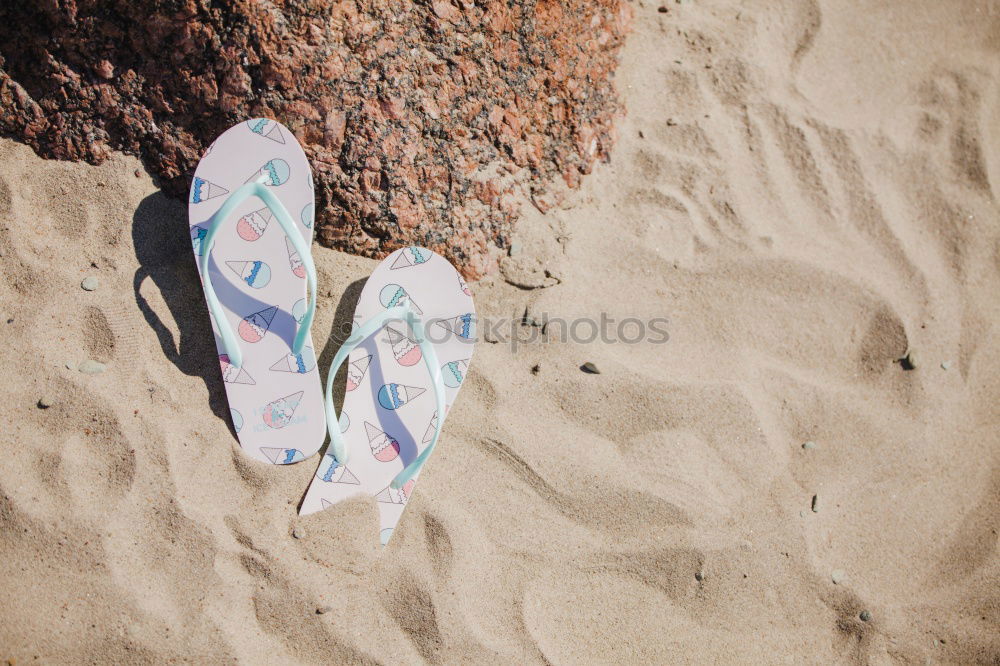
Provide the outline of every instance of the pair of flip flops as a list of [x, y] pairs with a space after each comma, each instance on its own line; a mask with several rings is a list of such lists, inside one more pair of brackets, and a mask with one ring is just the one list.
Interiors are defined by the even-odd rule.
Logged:
[[[475, 339], [475, 310], [469, 287], [448, 260], [422, 247], [408, 247], [395, 251], [374, 269], [359, 298], [350, 337], [338, 351], [329, 370], [325, 394], [321, 386], [311, 328], [316, 306], [316, 273], [310, 251], [315, 214], [312, 174], [305, 153], [288, 128], [270, 119], [252, 119], [228, 129], [209, 147], [196, 169], [189, 200], [189, 219], [192, 244], [213, 325], [220, 365], [235, 430], [244, 453], [262, 462], [280, 465], [306, 461], [320, 450], [328, 431], [331, 440], [301, 503], [299, 514], [314, 513], [355, 495], [374, 495], [379, 509], [381, 542], [384, 546], [399, 521], [422, 466], [435, 447], [448, 410], [456, 398], [471, 361]], [[332, 401], [333, 381], [339, 367], [348, 364], [344, 405], [338, 415]]]

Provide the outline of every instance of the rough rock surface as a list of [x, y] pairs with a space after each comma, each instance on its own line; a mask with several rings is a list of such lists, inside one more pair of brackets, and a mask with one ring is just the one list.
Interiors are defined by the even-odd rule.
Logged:
[[422, 244], [444, 252], [472, 278], [491, 269], [518, 213], [519, 190], [543, 211], [606, 155], [612, 139], [612, 120], [620, 109], [611, 81], [630, 12], [624, 0], [423, 0], [360, 0], [349, 2], [298, 0], [211, 2], [207, 0], [47, 0], [0, 4], [0, 132], [23, 140], [44, 156], [102, 162], [112, 148], [139, 155], [168, 191], [183, 197], [200, 154], [223, 129], [248, 117], [275, 117], [294, 130], [313, 163], [318, 208], [318, 236], [322, 243], [369, 256], [381, 256], [405, 244]]

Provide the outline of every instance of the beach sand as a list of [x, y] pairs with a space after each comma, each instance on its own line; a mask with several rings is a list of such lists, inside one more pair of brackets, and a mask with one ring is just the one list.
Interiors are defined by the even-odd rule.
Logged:
[[[44, 161], [13, 140], [0, 141], [0, 319], [6, 415], [0, 485], [0, 659], [34, 662], [457, 663], [996, 663], [1000, 658], [1000, 336], [1000, 103], [1000, 4], [967, 0], [903, 3], [670, 1], [634, 4], [635, 20], [617, 79], [628, 110], [609, 164], [598, 166], [564, 205], [543, 215], [529, 204], [501, 272], [472, 285], [481, 317], [511, 320], [523, 343], [480, 341], [467, 383], [389, 547], [379, 548], [375, 502], [357, 500], [300, 519], [295, 512], [319, 458], [286, 468], [257, 464], [241, 454], [231, 430], [207, 315], [190, 250], [185, 205], [164, 197], [134, 158], [117, 155], [101, 166]], [[321, 287], [314, 335], [318, 344], [351, 315], [360, 286], [376, 262], [313, 246]], [[541, 342], [529, 320], [668, 317], [666, 344]], [[90, 376], [75, 369], [88, 358], [108, 366]], [[79, 288], [88, 275], [100, 281], [95, 292]], [[331, 340], [323, 350], [323, 370], [337, 347]], [[913, 370], [897, 361], [910, 351]]]

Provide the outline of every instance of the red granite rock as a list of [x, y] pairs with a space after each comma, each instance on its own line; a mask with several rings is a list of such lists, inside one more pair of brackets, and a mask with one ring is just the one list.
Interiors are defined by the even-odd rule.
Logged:
[[316, 186], [319, 242], [376, 258], [407, 244], [422, 244], [444, 253], [474, 278], [492, 269], [524, 199], [545, 210], [560, 198], [551, 185], [575, 187], [598, 159], [606, 159], [612, 140], [612, 120], [621, 109], [611, 82], [630, 12], [624, 0], [454, 0], [258, 1], [160, 0], [49, 0], [0, 4], [0, 132], [23, 140], [44, 156], [100, 163], [113, 148], [138, 155], [167, 191], [183, 197], [200, 154], [222, 130], [248, 117], [275, 117], [296, 132], [312, 162]]

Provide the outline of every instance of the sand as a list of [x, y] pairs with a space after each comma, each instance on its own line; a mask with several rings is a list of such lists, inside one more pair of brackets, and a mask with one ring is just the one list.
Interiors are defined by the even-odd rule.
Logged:
[[[378, 547], [375, 504], [358, 500], [300, 519], [295, 510], [318, 461], [273, 468], [242, 457], [227, 424], [225, 400], [186, 231], [185, 206], [162, 195], [134, 158], [118, 155], [102, 166], [44, 161], [14, 141], [0, 141], [0, 299], [6, 417], [0, 478], [0, 657], [23, 663], [194, 661], [260, 663], [420, 662], [607, 663], [996, 663], [1000, 658], [1000, 426], [1000, 219], [994, 193], [1000, 188], [1000, 4], [985, 2], [685, 2], [635, 3], [636, 21], [617, 80], [628, 108], [610, 164], [599, 166], [564, 206], [543, 215], [529, 205], [501, 273], [472, 285], [481, 316], [515, 321], [607, 316], [669, 319], [666, 344], [538, 342], [539, 326], [513, 326], [526, 343], [482, 342], [460, 399], [388, 549]], [[328, 363], [372, 262], [314, 246], [321, 287], [315, 333]], [[88, 358], [108, 366], [96, 375], [74, 369]], [[100, 282], [93, 292], [79, 287], [91, 275]], [[914, 369], [896, 362], [910, 350]]]

